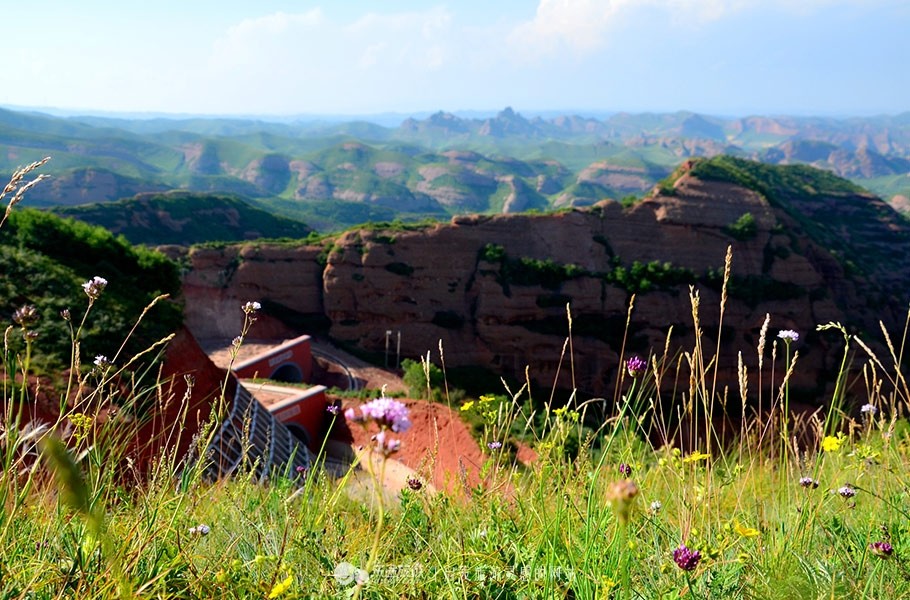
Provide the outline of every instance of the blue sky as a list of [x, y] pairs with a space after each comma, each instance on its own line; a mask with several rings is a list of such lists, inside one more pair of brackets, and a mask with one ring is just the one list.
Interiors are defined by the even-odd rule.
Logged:
[[0, 92], [0, 105], [61, 108], [74, 110], [229, 115], [369, 114], [475, 110], [495, 111], [509, 105], [520, 112], [695, 111], [719, 115], [768, 114], [862, 115], [910, 111], [910, 1], [894, 0], [452, 0], [448, 2], [392, 0], [158, 0], [151, 2], [46, 0], [40, 3], [18, 3], [0, 9], [5, 30], [0, 37], [0, 64], [6, 80]]

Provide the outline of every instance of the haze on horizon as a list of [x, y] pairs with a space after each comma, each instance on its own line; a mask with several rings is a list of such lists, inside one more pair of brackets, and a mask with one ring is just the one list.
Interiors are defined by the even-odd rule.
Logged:
[[661, 112], [688, 110], [719, 115], [772, 114], [852, 115], [895, 114], [910, 110], [910, 79], [904, 76], [910, 55], [905, 33], [910, 30], [910, 3], [899, 0], [521, 0], [435, 2], [408, 0], [330, 2], [326, 0], [265, 0], [255, 3], [237, 0], [168, 0], [139, 4], [92, 0], [49, 0], [37, 6], [19, 2], [0, 10], [7, 27], [0, 39], [0, 60], [8, 79], [0, 96], [0, 106], [57, 108], [71, 111], [265, 116], [398, 114], [469, 110], [494, 111], [510, 105], [518, 111]]

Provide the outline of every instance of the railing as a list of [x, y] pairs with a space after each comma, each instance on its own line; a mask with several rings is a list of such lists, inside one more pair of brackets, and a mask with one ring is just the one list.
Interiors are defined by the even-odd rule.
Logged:
[[206, 479], [214, 480], [253, 468], [257, 480], [266, 481], [271, 474], [295, 478], [301, 470], [309, 470], [313, 462], [312, 454], [296, 437], [263, 406], [258, 402], [244, 386], [238, 383], [231, 409], [204, 455], [209, 461], [204, 473]]

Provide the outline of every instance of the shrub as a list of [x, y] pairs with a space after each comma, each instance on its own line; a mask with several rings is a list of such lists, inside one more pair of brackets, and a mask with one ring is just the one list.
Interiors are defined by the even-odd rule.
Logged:
[[740, 241], [745, 241], [754, 238], [757, 234], [757, 224], [754, 217], [751, 213], [746, 212], [733, 223], [726, 228], [726, 232], [732, 237]]

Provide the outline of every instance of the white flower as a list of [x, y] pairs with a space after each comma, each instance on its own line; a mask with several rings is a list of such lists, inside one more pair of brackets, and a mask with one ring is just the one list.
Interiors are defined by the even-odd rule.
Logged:
[[90, 300], [94, 300], [98, 298], [107, 286], [108, 282], [104, 277], [96, 276], [82, 284], [83, 290], [90, 299]]
[[248, 314], [252, 314], [258, 312], [261, 308], [261, 303], [254, 301], [248, 301], [241, 307], [244, 313]]
[[662, 508], [662, 503], [658, 500], [654, 500], [650, 505], [650, 511], [653, 513], [658, 513]]
[[780, 330], [777, 337], [783, 340], [788, 343], [795, 342], [799, 340], [799, 333], [793, 330]]
[[875, 415], [879, 409], [870, 403], [867, 403], [862, 406], [860, 410], [863, 414]]

